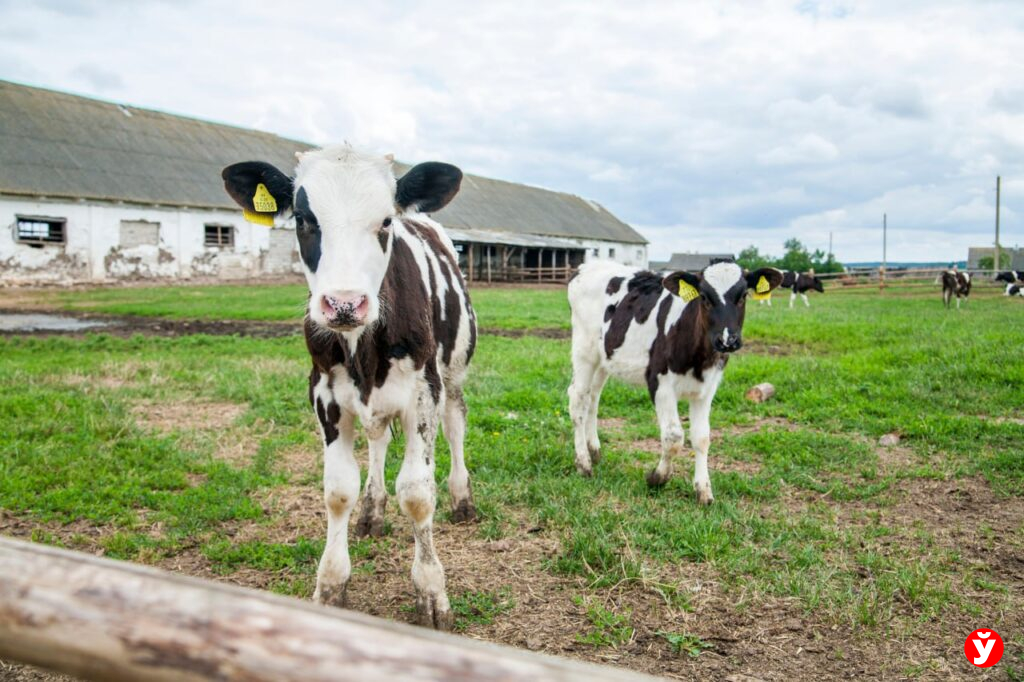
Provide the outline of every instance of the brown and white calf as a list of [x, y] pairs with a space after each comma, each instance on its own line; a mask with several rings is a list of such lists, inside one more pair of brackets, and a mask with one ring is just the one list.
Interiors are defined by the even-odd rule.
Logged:
[[955, 294], [956, 300], [956, 308], [960, 309], [960, 299], [969, 297], [972, 282], [970, 273], [953, 270], [942, 272], [941, 278], [943, 289], [943, 299], [945, 307], [949, 308], [951, 299]]
[[569, 389], [570, 413], [574, 428], [576, 470], [588, 477], [601, 452], [596, 421], [602, 389], [610, 375], [646, 387], [655, 406], [661, 434], [662, 455], [658, 464], [647, 476], [648, 485], [661, 486], [670, 479], [673, 456], [681, 454], [686, 444], [678, 413], [679, 398], [689, 400], [691, 443], [696, 453], [693, 485], [701, 504], [714, 502], [707, 464], [710, 441], [710, 408], [730, 353], [739, 350], [748, 289], [767, 285], [770, 291], [781, 284], [783, 272], [769, 267], [745, 274], [735, 262], [714, 262], [698, 274], [677, 271], [666, 276], [602, 261], [584, 264], [569, 285], [568, 295], [572, 313], [572, 346], [573, 380]]
[[448, 480], [454, 521], [469, 520], [475, 515], [463, 451], [466, 417], [462, 386], [476, 342], [475, 316], [451, 241], [440, 226], [425, 214], [444, 207], [458, 192], [462, 175], [456, 166], [432, 162], [415, 166], [396, 182], [390, 157], [365, 155], [347, 146], [336, 146], [301, 154], [293, 178], [264, 162], [235, 163], [222, 172], [228, 193], [244, 208], [250, 211], [259, 184], [275, 199], [277, 212], [293, 210], [300, 253], [310, 293], [305, 322], [305, 336], [312, 363], [308, 392], [324, 441], [324, 494], [328, 523], [326, 546], [319, 565], [315, 600], [343, 607], [351, 569], [348, 547], [348, 522], [360, 492], [360, 470], [353, 453], [356, 418], [363, 425], [369, 444], [369, 471], [356, 534], [381, 535], [385, 502], [384, 465], [393, 421], [398, 420], [406, 437], [404, 458], [395, 485], [399, 506], [410, 519], [416, 544], [411, 575], [417, 591], [417, 613], [422, 624], [448, 630], [453, 622], [442, 567], [435, 552], [431, 533], [436, 501], [434, 443], [439, 419], [451, 448], [451, 468]]

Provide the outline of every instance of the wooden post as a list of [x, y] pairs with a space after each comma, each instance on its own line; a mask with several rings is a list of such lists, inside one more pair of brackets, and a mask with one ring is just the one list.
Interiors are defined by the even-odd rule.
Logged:
[[492, 280], [492, 268], [491, 264], [492, 256], [492, 247], [489, 243], [487, 246], [486, 259], [486, 263], [487, 281], [489, 284]]
[[527, 652], [222, 583], [207, 581], [60, 549], [0, 538], [0, 657], [52, 669], [89, 680], [118, 681], [129, 680], [203, 682], [212, 680], [258, 682], [299, 682], [358, 681], [362, 682], [507, 680], [511, 682], [653, 680], [639, 674]]
[[471, 241], [468, 246], [468, 281], [473, 281], [474, 263], [474, 245]]
[[544, 248], [540, 248], [538, 254], [538, 269], [537, 276], [538, 282], [542, 281], [543, 267], [543, 256]]

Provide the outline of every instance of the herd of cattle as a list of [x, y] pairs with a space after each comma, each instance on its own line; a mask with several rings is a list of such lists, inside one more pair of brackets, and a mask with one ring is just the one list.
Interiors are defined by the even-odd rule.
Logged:
[[[360, 494], [360, 470], [353, 453], [357, 417], [368, 439], [368, 475], [355, 532], [360, 536], [383, 534], [386, 497], [384, 462], [395, 421], [405, 434], [405, 453], [395, 485], [398, 505], [411, 521], [415, 547], [412, 572], [419, 623], [439, 629], [451, 629], [453, 617], [445, 586], [445, 574], [434, 547], [432, 529], [436, 503], [434, 447], [439, 424], [450, 447], [449, 492], [454, 522], [471, 521], [476, 515], [463, 449], [467, 412], [462, 388], [477, 342], [476, 318], [452, 242], [441, 225], [427, 216], [448, 204], [459, 190], [463, 173], [453, 165], [431, 162], [417, 165], [396, 181], [391, 158], [360, 153], [346, 144], [298, 154], [298, 164], [290, 175], [265, 162], [242, 162], [223, 169], [226, 190], [248, 215], [293, 213], [300, 255], [310, 294], [303, 328], [310, 357], [309, 398], [324, 444], [324, 496], [328, 524], [325, 548], [318, 569], [315, 599], [326, 604], [344, 606], [351, 567], [348, 546], [349, 520]], [[711, 404], [731, 353], [740, 349], [747, 296], [766, 302], [780, 286], [791, 289], [790, 304], [808, 291], [825, 289], [817, 277], [769, 268], [746, 271], [730, 260], [711, 263], [699, 273], [675, 272], [665, 276], [599, 260], [582, 266], [567, 288], [572, 317], [572, 379], [568, 393], [574, 434], [576, 469], [589, 477], [600, 456], [597, 413], [602, 389], [611, 375], [645, 387], [654, 405], [661, 433], [661, 458], [646, 480], [650, 486], [664, 485], [671, 476], [673, 459], [685, 452], [684, 434], [676, 406], [682, 397], [689, 401], [690, 442], [696, 454], [693, 486], [700, 504], [714, 502], [707, 465]], [[965, 272], [953, 274], [946, 299], [968, 295], [971, 285]], [[1012, 273], [1012, 285], [1020, 289], [1020, 273]]]

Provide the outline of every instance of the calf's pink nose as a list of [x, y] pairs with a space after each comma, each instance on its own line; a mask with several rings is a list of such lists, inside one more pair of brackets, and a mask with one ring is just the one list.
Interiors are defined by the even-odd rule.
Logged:
[[334, 292], [321, 296], [321, 311], [329, 318], [342, 317], [360, 321], [366, 314], [368, 303], [366, 295], [354, 292]]

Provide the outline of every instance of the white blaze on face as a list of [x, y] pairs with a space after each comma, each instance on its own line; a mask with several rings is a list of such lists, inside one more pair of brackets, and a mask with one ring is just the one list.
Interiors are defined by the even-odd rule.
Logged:
[[729, 262], [717, 263], [706, 268], [703, 272], [703, 277], [705, 281], [715, 292], [718, 296], [720, 302], [725, 302], [725, 294], [739, 282], [742, 280], [742, 270], [737, 264]]

